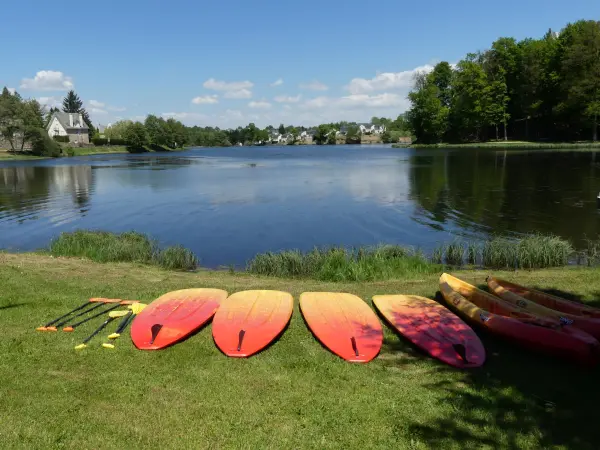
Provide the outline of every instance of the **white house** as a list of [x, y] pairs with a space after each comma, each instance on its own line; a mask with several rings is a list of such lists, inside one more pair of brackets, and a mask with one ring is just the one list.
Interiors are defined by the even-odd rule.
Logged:
[[359, 127], [361, 134], [383, 134], [386, 130], [385, 126], [384, 125], [364, 124], [359, 124]]
[[89, 144], [89, 129], [83, 119], [82, 114], [76, 113], [54, 112], [47, 127], [48, 133], [50, 137], [57, 136], [69, 136], [69, 143]]

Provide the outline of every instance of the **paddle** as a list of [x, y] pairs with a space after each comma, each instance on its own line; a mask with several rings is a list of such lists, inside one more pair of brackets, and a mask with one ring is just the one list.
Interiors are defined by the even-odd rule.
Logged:
[[[57, 331], [57, 328], [62, 326], [69, 321], [86, 314], [104, 305], [112, 303], [117, 303], [122, 301], [118, 299], [95, 298], [89, 299], [89, 301], [66, 314], [65, 314], [43, 326], [36, 329], [38, 331], [50, 331], [54, 332]], [[92, 305], [95, 304], [95, 305], [73, 316], [70, 315], [81, 310], [88, 306]], [[60, 320], [65, 318], [68, 318], [64, 321], [57, 324], [55, 323]]]
[[[138, 314], [148, 305], [141, 303], [136, 303], [128, 307], [131, 311], [125, 316], [119, 325], [116, 331], [108, 336], [108, 339], [115, 340], [120, 337], [123, 332], [131, 322], [134, 316]], [[102, 346], [104, 348], [111, 349], [115, 348], [114, 344], [110, 343], [103, 343]]]
[[[100, 312], [81, 321], [63, 328], [63, 332], [72, 332], [78, 326], [115, 309], [123, 305], [131, 305], [137, 303], [137, 301], [133, 301], [127, 300], [124, 301], [120, 300], [114, 300], [109, 303], [119, 302], [117, 304], [105, 310]], [[69, 321], [65, 321], [60, 324], [57, 324], [57, 326], [61, 326]], [[78, 316], [75, 316], [68, 320], [71, 320]]]
[[[132, 314], [130, 311], [113, 311], [109, 313], [109, 317], [90, 335], [85, 339], [84, 339], [82, 343], [74, 347], [77, 351], [86, 347], [88, 342], [101, 331], [111, 322], [117, 318]], [[119, 306], [121, 305], [116, 305]]]

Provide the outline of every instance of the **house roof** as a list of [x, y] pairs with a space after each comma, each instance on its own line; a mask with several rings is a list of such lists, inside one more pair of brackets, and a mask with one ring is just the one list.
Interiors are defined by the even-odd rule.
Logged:
[[69, 115], [72, 113], [60, 112], [53, 113], [53, 118], [56, 117], [61, 125], [65, 130], [70, 129], [85, 129], [85, 130], [89, 129], [85, 121], [80, 122], [80, 113], [73, 113], [73, 126], [70, 126], [70, 122]]

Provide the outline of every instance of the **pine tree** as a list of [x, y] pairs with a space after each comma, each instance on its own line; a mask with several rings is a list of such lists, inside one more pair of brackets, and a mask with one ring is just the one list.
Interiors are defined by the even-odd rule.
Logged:
[[75, 92], [72, 90], [67, 93], [67, 96], [63, 100], [63, 112], [70, 113], [80, 113], [83, 108], [83, 103]]

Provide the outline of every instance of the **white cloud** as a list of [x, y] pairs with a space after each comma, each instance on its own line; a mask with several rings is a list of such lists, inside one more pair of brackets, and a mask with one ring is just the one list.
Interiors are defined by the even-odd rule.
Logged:
[[105, 107], [105, 103], [100, 102], [96, 100], [89, 100], [89, 102], [88, 102], [91, 107], [99, 108], [103, 108]]
[[216, 95], [208, 95], [204, 96], [199, 96], [192, 99], [192, 103], [199, 105], [202, 104], [214, 104], [218, 103], [218, 96]]
[[14, 88], [8, 87], [7, 90], [12, 94], [14, 94], [16, 91], [16, 89]]
[[207, 89], [219, 91], [238, 91], [244, 89], [251, 89], [254, 85], [251, 81], [241, 81], [227, 82], [218, 80], [211, 78], [203, 83], [203, 86]]
[[282, 78], [279, 78], [274, 82], [269, 85], [272, 87], [276, 87], [282, 85], [284, 82]]
[[267, 109], [271, 108], [271, 104], [266, 101], [262, 100], [260, 101], [253, 101], [248, 103], [248, 107], [255, 109]]
[[300, 101], [301, 100], [301, 96], [300, 94], [294, 97], [292, 96], [287, 96], [283, 95], [274, 97], [274, 101], [275, 101], [279, 103], [296, 103]]
[[282, 107], [286, 110], [290, 110], [292, 109], [290, 105], [285, 105]]
[[329, 89], [328, 86], [322, 83], [317, 80], [313, 80], [312, 82], [300, 84], [300, 88], [303, 89], [317, 91], [325, 91]]
[[37, 100], [42, 106], [46, 106], [47, 108], [56, 107], [60, 107], [62, 103], [62, 101], [60, 98], [52, 96], [45, 96], [41, 97], [38, 97]]
[[20, 87], [24, 89], [40, 91], [63, 91], [73, 89], [74, 85], [71, 77], [69, 77], [58, 71], [48, 71], [44, 70], [36, 73], [35, 78], [26, 78], [22, 79]]
[[250, 90], [246, 89], [240, 89], [238, 90], [233, 90], [225, 92], [224, 97], [224, 98], [233, 99], [247, 99], [252, 97], [252, 93]]
[[90, 113], [95, 114], [99, 114], [104, 115], [109, 113], [105, 110], [101, 108], [93, 107], [92, 106], [89, 110]]
[[395, 108], [406, 107], [408, 103], [407, 99], [401, 95], [393, 93], [385, 93], [377, 95], [357, 94], [337, 98], [321, 96], [307, 101], [302, 104], [302, 108], [311, 110], [315, 109], [334, 108], [344, 109], [357, 108]]
[[120, 112], [126, 111], [126, 109], [125, 107], [107, 106], [107, 110], [109, 111]]
[[422, 72], [427, 73], [433, 70], [433, 65], [427, 64], [411, 70], [393, 73], [388, 72], [384, 73], [379, 73], [371, 79], [357, 78], [352, 79], [349, 84], [344, 88], [352, 94], [363, 94], [378, 91], [385, 91], [401, 89], [411, 89], [416, 74]]

